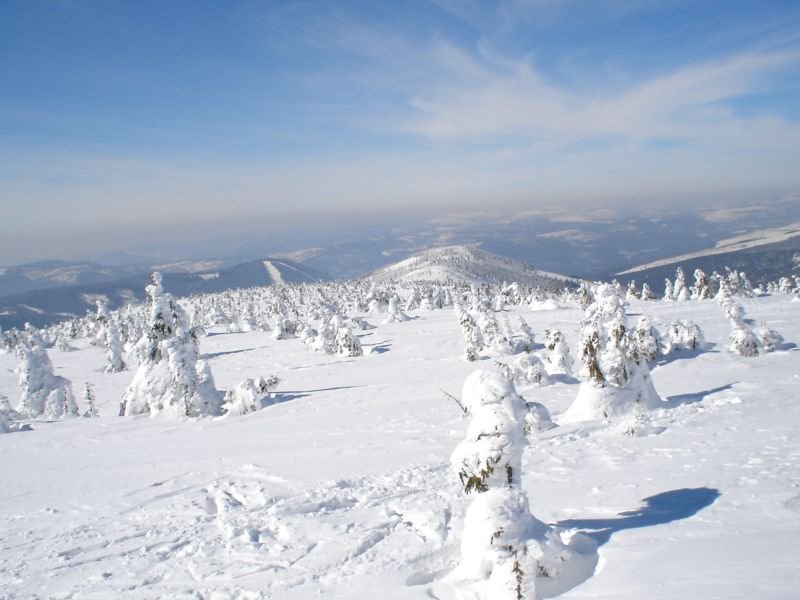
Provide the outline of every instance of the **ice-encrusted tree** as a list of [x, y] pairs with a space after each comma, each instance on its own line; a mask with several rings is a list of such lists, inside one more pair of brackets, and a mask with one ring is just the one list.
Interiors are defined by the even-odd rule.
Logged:
[[561, 374], [569, 375], [572, 371], [572, 356], [571, 358], [569, 347], [563, 334], [559, 329], [553, 329], [551, 330], [545, 330], [545, 345], [547, 352], [545, 364], [548, 374], [552, 375]]
[[[565, 545], [557, 532], [534, 517], [531, 513], [527, 496], [521, 485], [522, 466], [521, 459], [526, 440], [524, 433], [526, 406], [511, 382], [496, 371], [480, 370], [470, 375], [463, 386], [462, 401], [471, 418], [466, 436], [451, 455], [451, 466], [458, 477], [465, 493], [473, 498], [465, 514], [459, 565], [445, 578], [444, 583], [456, 592], [456, 597], [480, 600], [506, 600], [535, 599], [541, 597], [540, 587], [557, 588], [559, 578], [573, 574], [576, 569], [589, 567], [592, 559]], [[594, 550], [589, 545], [582, 550]]]
[[689, 290], [686, 284], [685, 274], [682, 268], [678, 267], [676, 270], [676, 274], [675, 283], [673, 289], [673, 296], [676, 301], [685, 301], [690, 299], [690, 295]]
[[656, 297], [652, 290], [650, 286], [647, 282], [644, 282], [642, 286], [641, 299], [647, 301], [656, 299]]
[[53, 367], [45, 349], [42, 345], [35, 341], [31, 344], [23, 346], [20, 353], [21, 361], [19, 368], [19, 383], [21, 394], [17, 410], [21, 414], [30, 418], [41, 417], [54, 419], [78, 415], [78, 410], [72, 390], [71, 382], [67, 379], [54, 374]]
[[115, 318], [109, 316], [105, 323], [105, 343], [107, 363], [105, 368], [105, 372], [110, 373], [118, 373], [128, 368], [123, 358], [123, 341], [121, 337], [118, 324]]
[[602, 419], [613, 419], [640, 410], [658, 407], [663, 402], [654, 388], [647, 361], [637, 350], [628, 332], [623, 302], [614, 287], [607, 284], [600, 284], [594, 291], [595, 302], [586, 309], [580, 335], [581, 358], [584, 365], [581, 375], [584, 379], [579, 388], [577, 397], [561, 417], [562, 422]]
[[152, 276], [152, 284], [147, 286], [147, 322], [143, 335], [133, 348], [138, 360], [138, 368], [131, 383], [124, 394], [120, 409], [120, 416], [163, 413], [177, 417], [192, 417], [220, 415], [222, 398], [215, 386], [208, 363], [199, 359], [199, 350], [196, 332], [190, 327], [185, 312], [172, 297], [163, 290], [161, 274], [155, 271]]
[[665, 301], [671, 301], [675, 299], [674, 292], [673, 284], [671, 280], [667, 278], [665, 281], [665, 289], [663, 299]]
[[273, 375], [269, 377], [260, 377], [254, 380], [249, 378], [241, 382], [234, 388], [226, 392], [224, 399], [223, 410], [226, 415], [237, 416], [257, 411], [273, 403], [271, 399], [271, 393], [278, 386], [279, 378]]
[[694, 272], [695, 283], [692, 289], [691, 298], [694, 299], [703, 300], [711, 298], [710, 284], [706, 273], [701, 269], [697, 268]]
[[334, 340], [334, 353], [340, 356], [349, 357], [358, 357], [363, 355], [363, 350], [359, 340], [347, 326], [338, 327]]

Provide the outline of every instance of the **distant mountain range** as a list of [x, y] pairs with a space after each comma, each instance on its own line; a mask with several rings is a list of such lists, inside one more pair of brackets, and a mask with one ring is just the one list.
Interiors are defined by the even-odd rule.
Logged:
[[538, 270], [525, 263], [497, 255], [472, 246], [455, 245], [427, 250], [415, 254], [403, 260], [370, 273], [367, 277], [379, 281], [416, 282], [429, 282], [446, 283], [450, 282], [471, 283], [492, 283], [513, 282], [540, 287], [544, 289], [559, 289], [569, 284], [577, 284], [577, 279]]
[[[149, 281], [149, 272], [143, 272], [114, 280], [103, 280], [93, 274], [87, 263], [81, 263], [85, 279], [95, 278], [95, 282], [33, 290], [0, 297], [0, 328], [22, 327], [27, 321], [36, 326], [41, 326], [68, 318], [85, 314], [87, 310], [94, 311], [96, 300], [103, 299], [113, 308], [143, 300], [145, 295], [144, 289]], [[312, 268], [286, 259], [264, 259], [244, 263], [217, 270], [204, 270], [192, 272], [199, 263], [209, 266], [208, 262], [192, 261], [193, 265], [183, 264], [184, 272], [171, 272], [167, 270], [163, 273], [164, 288], [177, 297], [194, 294], [216, 292], [232, 289], [287, 283], [313, 282], [330, 279], [328, 275]], [[69, 266], [63, 263], [58, 269], [65, 273], [70, 272]], [[163, 265], [169, 270], [174, 265]]]
[[698, 268], [710, 274], [714, 271], [723, 272], [726, 267], [747, 273], [753, 284], [776, 281], [781, 277], [800, 273], [800, 222], [784, 227], [774, 228], [748, 233], [719, 241], [712, 247], [699, 251], [662, 259], [627, 269], [614, 275], [624, 281], [635, 280], [639, 283], [647, 282], [654, 291], [662, 292], [665, 278], [674, 279], [677, 268], [681, 267], [691, 282], [694, 270]]

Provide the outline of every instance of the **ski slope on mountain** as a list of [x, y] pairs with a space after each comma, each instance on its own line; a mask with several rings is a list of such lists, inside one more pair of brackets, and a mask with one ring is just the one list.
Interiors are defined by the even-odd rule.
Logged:
[[[297, 339], [276, 340], [266, 332], [228, 333], [217, 327], [199, 342], [220, 389], [229, 389], [246, 377], [275, 374], [281, 378], [274, 405], [245, 416], [175, 421], [147, 417], [117, 418], [119, 402], [133, 372], [103, 373], [104, 352], [81, 339], [75, 352], [49, 351], [57, 374], [72, 380], [77, 396], [84, 382], [94, 383], [100, 417], [28, 422], [31, 430], [0, 435], [0, 598], [250, 598], [373, 600], [443, 599], [438, 584], [458, 561], [466, 499], [448, 460], [469, 424], [448, 393], [459, 398], [464, 379], [477, 368], [492, 368], [492, 358], [465, 363], [460, 329], [453, 309], [411, 311], [412, 321], [383, 323], [381, 315], [363, 315], [376, 328], [358, 332], [366, 356], [348, 359], [312, 352]], [[800, 302], [787, 295], [742, 300], [750, 318], [778, 330], [787, 341], [778, 351], [749, 359], [726, 352], [728, 325], [716, 301], [632, 302], [628, 315], [649, 314], [660, 328], [675, 319], [692, 319], [703, 328], [709, 349], [665, 357], [651, 372], [665, 406], [652, 414], [653, 435], [633, 438], [602, 422], [573, 423], [532, 435], [523, 457], [522, 481], [536, 518], [567, 530], [583, 532], [597, 542], [598, 564], [589, 578], [564, 593], [561, 598], [624, 600], [692, 598], [794, 599], [800, 586], [800, 404], [796, 401], [800, 382]], [[571, 376], [557, 376], [547, 386], [518, 386], [520, 394], [549, 408], [556, 422], [577, 395], [578, 381]], [[574, 347], [581, 311], [571, 308], [536, 312], [525, 306], [509, 308], [510, 319], [522, 314], [541, 341], [545, 328], [559, 327]], [[14, 405], [18, 394], [15, 356], [0, 353], [0, 391]]]

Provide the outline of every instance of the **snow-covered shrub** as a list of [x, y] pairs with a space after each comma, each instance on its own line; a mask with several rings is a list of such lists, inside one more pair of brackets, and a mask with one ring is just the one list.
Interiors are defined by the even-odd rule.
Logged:
[[19, 383], [21, 395], [17, 410], [23, 415], [30, 418], [41, 417], [54, 419], [69, 416], [77, 416], [78, 410], [73, 394], [70, 381], [54, 374], [52, 365], [45, 349], [37, 343], [29, 347], [24, 347], [21, 351], [21, 362], [19, 368]]
[[175, 416], [195, 417], [221, 414], [222, 396], [216, 389], [208, 364], [199, 359], [199, 349], [195, 332], [190, 327], [184, 311], [170, 295], [164, 292], [160, 273], [152, 274], [152, 284], [146, 287], [148, 295], [148, 321], [143, 335], [133, 348], [138, 360], [138, 368], [131, 383], [124, 394], [120, 409], [120, 416], [166, 413]]
[[234, 388], [225, 392], [223, 410], [226, 415], [237, 416], [254, 412], [272, 404], [270, 395], [277, 386], [280, 380], [275, 376], [261, 377], [255, 380], [249, 378], [241, 382]]
[[702, 349], [705, 345], [704, 335], [701, 328], [691, 320], [674, 320], [669, 323], [666, 333], [662, 338], [662, 354], [668, 355], [674, 352], [684, 350], [693, 350]]

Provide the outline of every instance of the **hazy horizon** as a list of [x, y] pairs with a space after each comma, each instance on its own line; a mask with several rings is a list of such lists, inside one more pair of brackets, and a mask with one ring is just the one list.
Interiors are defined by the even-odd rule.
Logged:
[[627, 205], [637, 208], [769, 203], [800, 191], [800, 105], [800, 7], [794, 2], [652, 0], [635, 4], [616, 0], [509, 0], [500, 2], [419, 0], [400, 5], [354, 2], [121, 2], [4, 2], [0, 8], [0, 78], [0, 191], [4, 219], [0, 263], [6, 265], [44, 258], [76, 258], [113, 253], [148, 244], [192, 244], [240, 235], [282, 235], [292, 229], [305, 238], [332, 222], [390, 224], [395, 220], [427, 219], [463, 211], [513, 214], [556, 205], [580, 209]]

